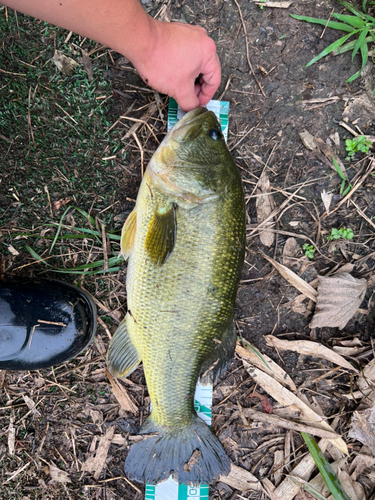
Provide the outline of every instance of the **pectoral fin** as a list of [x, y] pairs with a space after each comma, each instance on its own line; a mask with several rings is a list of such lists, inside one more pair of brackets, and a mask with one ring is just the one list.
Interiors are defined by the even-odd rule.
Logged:
[[171, 204], [167, 207], [162, 209], [158, 209], [152, 217], [148, 229], [145, 242], [145, 246], [148, 253], [153, 262], [158, 265], [162, 265], [167, 259], [172, 252], [174, 248], [176, 238], [177, 230], [176, 209], [174, 204]]
[[134, 242], [136, 230], [136, 220], [137, 222], [136, 210], [134, 209], [127, 218], [122, 229], [121, 238], [121, 253], [126, 261], [131, 253]]
[[126, 323], [128, 314], [119, 325], [110, 343], [107, 355], [107, 365], [108, 369], [113, 376], [120, 378], [126, 377], [135, 370], [141, 361], [140, 357], [135, 346], [130, 338]]

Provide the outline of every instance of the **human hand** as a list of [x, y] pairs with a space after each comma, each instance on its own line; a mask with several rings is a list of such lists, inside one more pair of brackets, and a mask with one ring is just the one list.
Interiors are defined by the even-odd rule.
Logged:
[[145, 82], [158, 91], [173, 97], [184, 111], [189, 111], [199, 106], [205, 106], [210, 100], [216, 91], [221, 81], [221, 66], [217, 55], [215, 42], [209, 38], [205, 29], [198, 27], [176, 22], [170, 23], [153, 20], [153, 35], [148, 54], [141, 54], [132, 62]]

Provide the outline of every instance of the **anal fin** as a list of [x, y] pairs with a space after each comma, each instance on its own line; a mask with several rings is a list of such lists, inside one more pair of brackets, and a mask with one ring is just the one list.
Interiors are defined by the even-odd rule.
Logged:
[[107, 366], [110, 373], [115, 377], [122, 378], [131, 374], [137, 367], [141, 361], [141, 359], [130, 337], [127, 327], [126, 322], [128, 315], [125, 317], [118, 327], [110, 343], [107, 355]]
[[237, 337], [237, 333], [234, 321], [233, 321], [223, 336], [220, 343], [218, 343], [216, 348], [212, 354], [203, 365], [200, 374], [200, 382], [204, 385], [210, 383], [215, 384], [218, 379], [227, 369], [233, 359], [236, 346]]

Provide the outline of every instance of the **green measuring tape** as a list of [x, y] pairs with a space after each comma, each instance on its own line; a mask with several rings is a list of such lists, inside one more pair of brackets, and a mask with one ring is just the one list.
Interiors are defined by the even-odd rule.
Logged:
[[[194, 487], [180, 484], [171, 476], [165, 481], [156, 485], [146, 485], [145, 500], [209, 500], [209, 485], [201, 485]], [[213, 388], [212, 384], [203, 385], [198, 381], [195, 394], [194, 407], [197, 414], [207, 425], [211, 426], [211, 418], [212, 396]], [[222, 132], [226, 141], [228, 133], [228, 124], [229, 102], [211, 100], [205, 107], [214, 112], [220, 121]], [[174, 99], [170, 98], [169, 102], [168, 119], [168, 132], [185, 114], [179, 107]]]

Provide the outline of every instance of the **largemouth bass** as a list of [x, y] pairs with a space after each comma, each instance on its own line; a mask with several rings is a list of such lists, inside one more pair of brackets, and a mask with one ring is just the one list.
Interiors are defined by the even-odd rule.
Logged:
[[198, 377], [213, 364], [217, 375], [233, 356], [236, 338], [233, 315], [236, 293], [244, 258], [245, 244], [245, 216], [244, 199], [240, 176], [228, 150], [215, 114], [205, 108], [197, 108], [187, 114], [170, 130], [152, 158], [144, 175], [134, 209], [124, 224], [121, 241], [122, 252], [125, 258], [129, 257], [126, 286], [127, 290], [128, 312], [116, 331], [109, 348], [107, 362], [110, 372], [116, 377], [126, 377], [142, 362], [153, 411], [140, 429], [140, 434], [150, 435], [131, 447], [125, 463], [125, 472], [131, 480], [155, 484], [174, 474], [180, 483], [195, 485], [209, 482], [230, 471], [230, 461], [219, 441], [194, 411], [194, 393]]

